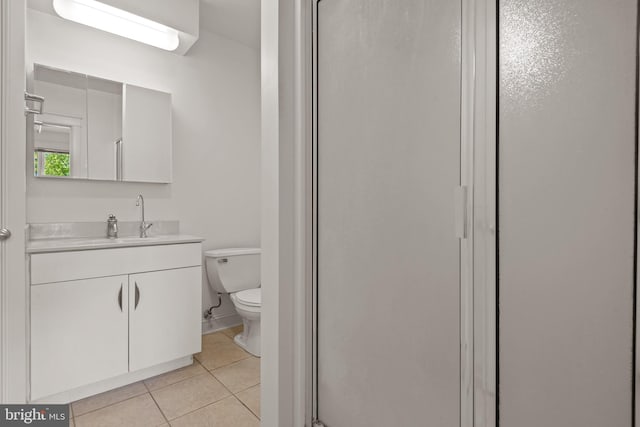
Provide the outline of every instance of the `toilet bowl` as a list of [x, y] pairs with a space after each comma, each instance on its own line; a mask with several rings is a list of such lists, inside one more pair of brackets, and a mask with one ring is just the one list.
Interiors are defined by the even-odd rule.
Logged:
[[261, 301], [260, 274], [260, 248], [232, 248], [205, 251], [205, 265], [209, 282], [216, 292], [229, 294], [230, 298], [233, 303], [238, 314], [243, 319], [244, 331], [234, 337], [234, 341], [241, 347], [255, 356], [260, 356], [260, 323]]

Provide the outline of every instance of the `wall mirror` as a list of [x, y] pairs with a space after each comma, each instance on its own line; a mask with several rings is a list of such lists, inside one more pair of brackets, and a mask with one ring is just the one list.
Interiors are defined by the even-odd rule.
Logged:
[[33, 73], [28, 79], [29, 92], [44, 98], [41, 113], [29, 114], [34, 119], [28, 121], [28, 158], [33, 157], [33, 173], [35, 177], [143, 182], [170, 183], [172, 176], [172, 148], [171, 95], [167, 93], [34, 63]]

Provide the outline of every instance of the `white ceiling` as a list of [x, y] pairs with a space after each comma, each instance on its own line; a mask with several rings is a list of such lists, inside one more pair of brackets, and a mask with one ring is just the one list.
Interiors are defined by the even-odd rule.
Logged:
[[[200, 10], [200, 24], [202, 29], [215, 33], [257, 49], [260, 49], [260, 0], [200, 0], [201, 5]], [[54, 13], [51, 0], [28, 0], [28, 6], [48, 13]]]
[[240, 42], [249, 46], [259, 49], [260, 45], [260, 0], [201, 0], [200, 17], [200, 22], [202, 28]]

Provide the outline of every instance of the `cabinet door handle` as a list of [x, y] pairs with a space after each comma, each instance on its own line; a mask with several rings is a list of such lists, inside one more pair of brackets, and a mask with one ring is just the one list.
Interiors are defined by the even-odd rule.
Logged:
[[118, 304], [122, 313], [123, 310], [122, 302], [123, 288], [123, 284], [121, 284], [121, 286], [120, 290], [118, 294]]
[[139, 288], [136, 281], [135, 284], [135, 299], [134, 310], [138, 308], [137, 307], [139, 303], [140, 297], [140, 293]]

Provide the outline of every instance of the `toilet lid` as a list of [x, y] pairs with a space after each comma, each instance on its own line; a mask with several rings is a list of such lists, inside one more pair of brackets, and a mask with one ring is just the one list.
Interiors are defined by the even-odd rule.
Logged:
[[261, 306], [261, 288], [256, 288], [254, 289], [250, 289], [237, 292], [235, 296], [240, 303], [250, 306]]

